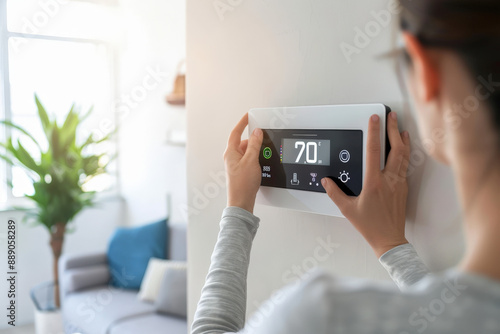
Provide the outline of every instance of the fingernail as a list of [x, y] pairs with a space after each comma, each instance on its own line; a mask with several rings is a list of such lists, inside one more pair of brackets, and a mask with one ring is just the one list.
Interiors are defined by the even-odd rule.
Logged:
[[324, 177], [321, 181], [322, 185], [325, 187], [327, 183], [326, 177], [325, 179]]
[[373, 122], [378, 122], [379, 120], [379, 116], [377, 115], [373, 115], [371, 118]]
[[395, 112], [391, 112], [391, 115], [390, 115], [392, 119], [397, 120], [397, 113]]
[[409, 132], [408, 131], [404, 131], [403, 135], [404, 135], [405, 138], [409, 138]]
[[260, 128], [256, 128], [254, 131], [254, 135], [259, 136], [262, 134], [262, 130]]

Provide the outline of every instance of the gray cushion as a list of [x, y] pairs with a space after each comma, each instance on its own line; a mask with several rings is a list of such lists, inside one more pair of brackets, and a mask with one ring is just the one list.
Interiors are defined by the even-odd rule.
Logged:
[[188, 330], [187, 321], [184, 319], [156, 314], [151, 314], [147, 315], [139, 316], [122, 321], [114, 325], [109, 332], [109, 334], [137, 334], [141, 333], [154, 334], [187, 334]]
[[74, 328], [79, 328], [83, 333], [92, 334], [106, 334], [108, 328], [114, 327], [113, 324], [117, 323], [121, 320], [139, 314], [155, 314], [154, 305], [137, 301], [137, 290], [122, 290], [103, 285], [92, 289], [79, 291], [78, 293], [68, 294], [63, 303], [63, 313], [67, 327]]
[[[93, 253], [91, 254], [66, 254], [61, 257], [59, 261], [58, 265], [60, 284], [59, 284], [61, 295], [62, 302], [64, 302], [64, 297], [66, 293], [72, 291], [73, 287], [70, 288], [66, 287], [66, 283], [71, 281], [71, 278], [66, 278], [67, 273], [74, 269], [80, 268], [91, 267], [98, 265], [107, 265], [107, 258], [105, 253]], [[97, 285], [107, 284], [106, 283], [108, 279], [99, 282], [96, 280], [93, 282]], [[90, 288], [90, 285], [85, 286]], [[101, 275], [100, 277], [104, 279]]]
[[170, 267], [167, 268], [163, 277], [158, 296], [155, 303], [155, 308], [158, 312], [170, 315], [174, 315], [179, 317], [186, 318], [187, 316], [187, 267]]
[[179, 261], [187, 261], [187, 243], [186, 239], [187, 235], [187, 224], [183, 224], [179, 223], [175, 224], [171, 223], [169, 227], [169, 235], [170, 239], [168, 244], [169, 246], [168, 259]]
[[66, 271], [61, 279], [64, 281], [63, 284], [64, 289], [63, 294], [73, 292], [87, 288], [103, 285], [109, 283], [110, 275], [108, 267], [105, 263], [100, 265], [96, 265], [79, 268], [71, 269]]
[[107, 264], [107, 257], [105, 253], [92, 253], [90, 254], [66, 254], [62, 256], [59, 262], [59, 266], [64, 270], [83, 267], [90, 266], [98, 264]]

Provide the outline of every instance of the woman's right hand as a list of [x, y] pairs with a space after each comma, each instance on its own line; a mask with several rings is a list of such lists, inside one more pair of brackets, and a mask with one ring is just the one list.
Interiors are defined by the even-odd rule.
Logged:
[[380, 119], [376, 114], [371, 117], [369, 123], [367, 151], [367, 163], [362, 193], [357, 197], [348, 196], [329, 178], [322, 179], [322, 183], [329, 196], [338, 207], [342, 213], [364, 237], [374, 250], [375, 254], [379, 257], [392, 248], [408, 242], [405, 237], [405, 222], [408, 188], [406, 175], [409, 163], [410, 151], [410, 141], [408, 132], [399, 133], [396, 112], [390, 112], [388, 119], [388, 134], [391, 148], [385, 169], [380, 171], [380, 155], [381, 151], [380, 136]]
[[259, 156], [263, 138], [263, 133], [261, 129], [255, 129], [248, 140], [241, 141], [242, 134], [248, 123], [248, 114], [245, 114], [233, 130], [230, 135], [224, 157], [227, 176], [227, 206], [239, 207], [253, 213], [256, 196], [260, 186], [261, 180], [261, 168], [259, 162]]

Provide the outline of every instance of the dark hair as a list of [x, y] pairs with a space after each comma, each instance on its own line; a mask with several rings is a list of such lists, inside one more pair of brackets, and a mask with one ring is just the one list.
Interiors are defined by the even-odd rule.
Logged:
[[[500, 0], [399, 0], [402, 6], [401, 19], [401, 29], [412, 33], [424, 46], [454, 49], [463, 60], [474, 78], [482, 78], [487, 81], [491, 80], [500, 84]], [[496, 86], [488, 99], [493, 113], [493, 117], [498, 129], [500, 129], [500, 86]]]

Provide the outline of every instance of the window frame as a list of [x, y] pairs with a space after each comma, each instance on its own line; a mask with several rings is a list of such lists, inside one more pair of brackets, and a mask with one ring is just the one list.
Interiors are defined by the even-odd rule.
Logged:
[[[113, 139], [116, 149], [116, 155], [115, 162], [117, 165], [116, 171], [112, 174], [115, 178], [115, 183], [110, 189], [97, 193], [97, 199], [104, 199], [110, 197], [117, 197], [120, 192], [119, 172], [118, 159], [119, 155], [118, 146], [118, 128], [119, 124], [114, 101], [118, 95], [117, 78], [117, 63], [116, 50], [112, 43], [103, 40], [82, 38], [54, 36], [50, 35], [33, 34], [14, 32], [8, 30], [7, 0], [0, 0], [0, 97], [2, 97], [4, 102], [0, 104], [0, 115], [1, 119], [12, 120], [11, 98], [11, 94], [9, 66], [9, 38], [25, 38], [39, 40], [44, 40], [65, 42], [94, 44], [105, 48], [108, 55], [109, 72], [111, 85], [110, 90], [111, 94], [110, 99], [111, 115], [114, 119], [116, 127], [116, 133]], [[11, 186], [7, 184], [1, 179], [0, 191], [5, 193], [5, 202], [2, 203], [0, 196], [0, 206], [23, 205], [29, 204], [31, 202], [24, 197], [17, 197], [13, 195]], [[5, 180], [12, 180], [12, 167], [2, 161], [1, 169], [5, 171]], [[0, 132], [0, 141], [10, 137], [11, 131], [10, 127], [2, 126]], [[106, 5], [106, 1], [98, 5]]]

